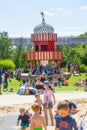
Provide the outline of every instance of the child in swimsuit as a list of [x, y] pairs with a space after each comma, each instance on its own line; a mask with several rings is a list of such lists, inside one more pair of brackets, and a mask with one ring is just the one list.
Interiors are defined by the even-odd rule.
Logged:
[[31, 106], [31, 107], [34, 113], [34, 114], [31, 118], [30, 130], [43, 130], [43, 126], [44, 128], [44, 130], [47, 130], [46, 125], [44, 118], [44, 117], [39, 114], [40, 110], [40, 108], [39, 104], [35, 103]]

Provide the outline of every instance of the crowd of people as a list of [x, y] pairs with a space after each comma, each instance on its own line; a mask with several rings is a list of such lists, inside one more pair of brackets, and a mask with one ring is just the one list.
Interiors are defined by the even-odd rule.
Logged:
[[31, 80], [30, 78], [25, 81], [24, 79], [22, 84], [20, 84], [20, 87], [18, 91], [18, 94], [23, 95], [35, 94], [36, 92], [43, 93], [44, 91], [44, 83], [43, 85], [44, 81], [48, 80], [50, 83], [50, 87], [51, 85], [53, 89], [55, 92], [55, 87], [60, 86], [58, 87], [64, 86], [68, 86], [69, 85], [69, 81], [65, 78], [64, 77], [63, 73], [61, 72], [59, 73], [57, 78], [55, 78], [55, 79], [51, 77], [51, 78], [46, 75], [47, 74], [43, 72], [42, 75], [38, 76], [35, 80]]
[[48, 65], [39, 65], [37, 64], [33, 65], [29, 64], [28, 67], [28, 68], [33, 71], [31, 73], [34, 75], [40, 75], [44, 72], [48, 75], [58, 74], [60, 70], [60, 65], [59, 64], [55, 66], [54, 64]]
[[[56, 102], [55, 96], [54, 93], [54, 87], [56, 82], [53, 83], [52, 78], [51, 80], [47, 78], [46, 73], [42, 71], [41, 76], [38, 76], [38, 77], [35, 82], [27, 81], [25, 89], [25, 93], [29, 92], [27, 91], [28, 87], [33, 86], [31, 87], [37, 91], [34, 93], [35, 97], [35, 100], [31, 106], [31, 108], [33, 112], [32, 114], [30, 113], [26, 113], [26, 109], [24, 108], [20, 108], [20, 115], [18, 117], [17, 121], [17, 125], [19, 125], [19, 121], [21, 121], [21, 128], [24, 128], [29, 127], [29, 130], [43, 130], [44, 127], [44, 130], [47, 130], [47, 126], [49, 125], [48, 119], [48, 112], [49, 114], [50, 120], [51, 124], [50, 124], [51, 126], [55, 126], [55, 130], [86, 130], [87, 126], [87, 124], [85, 123], [87, 120], [87, 116], [86, 116], [81, 120], [79, 125], [77, 127], [77, 124], [75, 118], [71, 115], [73, 114], [77, 114], [75, 113], [79, 112], [79, 111], [76, 104], [73, 102], [66, 100], [62, 101], [58, 103], [57, 108], [55, 115], [54, 117], [53, 112], [53, 110], [52, 112], [54, 106]], [[58, 77], [57, 82], [60, 86], [61, 77], [63, 77], [62, 80], [62, 85], [66, 85], [65, 86], [69, 85], [68, 79], [67, 81], [63, 76], [62, 73], [63, 72], [59, 73], [58, 72]], [[84, 90], [87, 91], [87, 79], [82, 82], [83, 81], [79, 79], [78, 83], [77, 81], [76, 84], [77, 86], [82, 85], [84, 86]], [[44, 94], [44, 98], [43, 101], [40, 97], [40, 94], [42, 93]]]
[[55, 126], [55, 130], [87, 130], [87, 118], [85, 115], [84, 120], [83, 118], [78, 126], [77, 125], [75, 118], [71, 115], [73, 114], [77, 114], [75, 113], [79, 112], [77, 105], [74, 102], [67, 100], [62, 101], [57, 104], [56, 112], [54, 116], [53, 113], [53, 108], [56, 102], [55, 96], [53, 90], [54, 89], [50, 86], [50, 82], [47, 80], [43, 82], [44, 86], [44, 92], [43, 101], [40, 97], [40, 93], [36, 93], [35, 95], [35, 99], [31, 106], [32, 112], [33, 113], [27, 112], [27, 111], [24, 107], [20, 108], [19, 111], [20, 113], [17, 120], [17, 126], [19, 126], [19, 122], [21, 122], [20, 125], [22, 129], [26, 129], [24, 128], [29, 127], [29, 130], [43, 130], [44, 127], [44, 130], [47, 130], [47, 126], [49, 125], [48, 118], [48, 112], [49, 114], [51, 126]]
[[[37, 74], [38, 78], [37, 78], [34, 80], [28, 80], [30, 76], [28, 77], [27, 81], [23, 81], [23, 82], [20, 86], [19, 91], [18, 89], [18, 94], [22, 95], [24, 94], [28, 95], [29, 94], [34, 94], [38, 91], [41, 91], [43, 94], [43, 83], [45, 80], [49, 80], [51, 85], [54, 87], [57, 86], [61, 87], [62, 86], [69, 86], [69, 82], [64, 76], [64, 74], [59, 65], [57, 66], [53, 65], [55, 64], [47, 65], [37, 65], [37, 64], [33, 66], [32, 67], [32, 74], [36, 75]], [[3, 83], [3, 90], [8, 90], [8, 78], [10, 82], [11, 80], [11, 78], [15, 76], [18, 81], [20, 81], [21, 75], [21, 71], [19, 68], [15, 71], [15, 73], [14, 75], [13, 71], [7, 70], [3, 72], [0, 68], [0, 86]], [[86, 80], [82, 80], [80, 79], [74, 84], [72, 85], [77, 86], [83, 86], [85, 91], [87, 91], [86, 84]], [[71, 73], [74, 73], [75, 71], [75, 64], [72, 62], [68, 62], [67, 67], [68, 67], [68, 71]], [[78, 64], [76, 65], [78, 72], [79, 74], [80, 72], [80, 65]], [[56, 77], [54, 78], [52, 78], [52, 75], [55, 74], [57, 75], [57, 79]], [[3, 82], [2, 80], [2, 75], [4, 75]], [[31, 66], [28, 66], [29, 70], [31, 67]], [[9, 91], [13, 91], [12, 89]], [[40, 73], [37, 73], [38, 71]]]
[[72, 62], [68, 62], [67, 65], [68, 72], [72, 73], [75, 74], [73, 73], [78, 73], [80, 76], [80, 64], [78, 64], [80, 63], [76, 64], [71, 61]]

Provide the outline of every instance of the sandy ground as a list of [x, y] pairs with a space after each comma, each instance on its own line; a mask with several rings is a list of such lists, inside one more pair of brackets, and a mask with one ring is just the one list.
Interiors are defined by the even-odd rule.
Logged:
[[[8, 94], [4, 94], [0, 95], [0, 115], [2, 115], [3, 113], [3, 115], [11, 113], [18, 113], [18, 109], [22, 106], [24, 106], [29, 109], [30, 109], [31, 104], [33, 103], [35, 99], [34, 96], [21, 96], [16, 94], [6, 93]], [[85, 114], [87, 109], [87, 92], [69, 92], [65, 93], [59, 93], [55, 94], [56, 100], [56, 105], [54, 107], [53, 111], [57, 110], [56, 109], [56, 106], [59, 101], [67, 99], [71, 100], [75, 102], [76, 102], [77, 106], [79, 110], [79, 112], [77, 114], [73, 115], [75, 118], [77, 122], [78, 123]], [[48, 130], [52, 130], [55, 128], [50, 126], [49, 125]], [[43, 99], [43, 95], [41, 95], [42, 100]], [[5, 130], [4, 128], [3, 126], [3, 130]], [[50, 125], [50, 120], [49, 123]], [[7, 117], [8, 119], [8, 116]]]

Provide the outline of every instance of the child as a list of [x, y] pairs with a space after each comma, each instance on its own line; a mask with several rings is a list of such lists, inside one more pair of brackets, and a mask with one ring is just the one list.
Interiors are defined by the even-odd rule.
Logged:
[[49, 111], [49, 113], [51, 121], [51, 124], [53, 127], [54, 123], [52, 110], [53, 106], [54, 105], [56, 101], [55, 98], [52, 87], [50, 85], [49, 81], [44, 81], [44, 89], [45, 87], [44, 96], [44, 102], [43, 106], [44, 112], [46, 123], [47, 126], [48, 124], [48, 118], [47, 111]]
[[44, 128], [44, 130], [47, 130], [45, 122], [43, 117], [39, 114], [40, 110], [40, 108], [39, 104], [36, 103], [31, 106], [31, 107], [34, 113], [34, 114], [31, 119], [30, 130], [43, 130], [43, 126]]
[[40, 95], [41, 94], [37, 93], [35, 95], [36, 101], [35, 99], [34, 103], [38, 103], [40, 107], [40, 113], [41, 115], [42, 105], [42, 99], [40, 99]]
[[22, 129], [26, 129], [24, 128], [29, 127], [29, 117], [30, 119], [29, 115], [27, 115], [24, 107], [22, 107], [19, 109], [20, 115], [18, 116], [17, 125], [18, 127], [19, 123], [20, 119], [21, 120], [21, 124], [20, 125]]
[[[26, 108], [25, 114], [29, 116], [29, 118], [31, 118], [32, 114], [33, 113], [30, 113], [28, 108]], [[30, 119], [28, 120], [30, 121]]]
[[78, 130], [87, 130], [87, 110], [86, 113], [82, 120], [81, 120], [79, 125]]
[[54, 115], [55, 119], [56, 119], [56, 118], [59, 114], [57, 110], [55, 112], [55, 117]]
[[76, 122], [74, 118], [69, 115], [69, 108], [67, 103], [65, 102], [60, 102], [57, 106], [57, 108], [59, 115], [55, 118], [56, 122], [56, 126], [55, 130], [73, 130], [74, 127], [74, 130], [78, 130]]
[[74, 114], [78, 112], [80, 110], [77, 110], [77, 107], [75, 103], [71, 101], [67, 100], [63, 100], [69, 105], [69, 112], [70, 114]]
[[65, 77], [63, 80], [63, 82], [64, 86], [68, 86], [69, 84], [68, 79], [67, 81]]

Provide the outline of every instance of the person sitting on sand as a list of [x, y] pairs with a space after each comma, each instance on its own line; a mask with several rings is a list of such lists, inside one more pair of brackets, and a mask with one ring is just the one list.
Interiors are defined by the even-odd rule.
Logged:
[[39, 114], [40, 110], [40, 108], [39, 104], [35, 103], [31, 106], [31, 107], [34, 113], [35, 114], [31, 117], [31, 121], [30, 128], [29, 130], [43, 130], [43, 126], [44, 128], [44, 130], [47, 130], [46, 125], [44, 118], [44, 117]]
[[20, 125], [22, 129], [24, 129], [28, 127], [29, 127], [29, 121], [30, 117], [27, 113], [26, 115], [26, 111], [24, 107], [22, 107], [19, 109], [20, 115], [18, 117], [17, 122], [17, 126], [19, 126], [19, 122], [21, 121], [21, 124]]
[[74, 114], [78, 112], [80, 110], [77, 110], [77, 105], [73, 102], [68, 100], [64, 100], [69, 106], [69, 112], [70, 114]]

